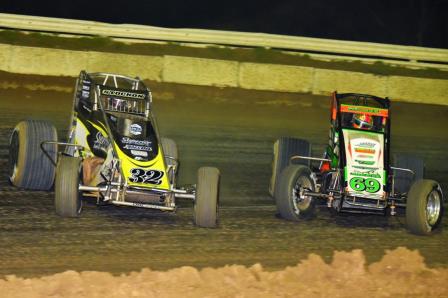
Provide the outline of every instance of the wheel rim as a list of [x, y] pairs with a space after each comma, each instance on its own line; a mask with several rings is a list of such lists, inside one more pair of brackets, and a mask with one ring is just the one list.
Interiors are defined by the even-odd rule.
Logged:
[[82, 200], [83, 196], [83, 192], [79, 190], [80, 186], [81, 184], [82, 186], [81, 180], [82, 182], [82, 175], [83, 171], [82, 162], [81, 160], [78, 167], [78, 184], [77, 182], [78, 188], [78, 208], [77, 213], [80, 214], [81, 214], [83, 207], [83, 202]]
[[441, 210], [441, 197], [439, 192], [435, 189], [431, 191], [431, 192], [428, 196], [428, 198], [426, 208], [426, 215], [427, 221], [430, 226], [432, 226], [436, 224], [439, 218]]
[[297, 180], [295, 185], [292, 191], [294, 212], [297, 214], [299, 214], [301, 210], [304, 210], [308, 208], [311, 203], [312, 198], [313, 197], [304, 195], [304, 191], [307, 190], [311, 190], [313, 187], [311, 180], [305, 176], [300, 176]]
[[10, 143], [9, 162], [9, 168], [8, 168], [10, 175], [11, 179], [13, 179], [15, 175], [17, 169], [17, 165], [19, 152], [19, 139], [18, 134], [16, 130], [14, 130], [13, 134], [12, 134]]

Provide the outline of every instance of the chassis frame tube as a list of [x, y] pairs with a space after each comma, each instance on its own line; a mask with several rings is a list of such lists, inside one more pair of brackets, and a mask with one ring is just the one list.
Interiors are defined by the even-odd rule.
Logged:
[[83, 150], [85, 148], [81, 145], [68, 143], [64, 142], [50, 141], [43, 141], [40, 145], [40, 149], [42, 150], [45, 155], [51, 162], [56, 168], [57, 164], [57, 161], [53, 160], [52, 158], [43, 146], [46, 144], [55, 144], [59, 146], [74, 147], [79, 150]]
[[[78, 189], [81, 191], [96, 192], [105, 192], [109, 189], [112, 193], [120, 192], [119, 191], [118, 189], [105, 186], [101, 187], [93, 186], [79, 185]], [[195, 200], [195, 194], [193, 193], [188, 193], [187, 191], [180, 189], [173, 189], [172, 192], [174, 193], [176, 198]], [[133, 193], [137, 193], [137, 192], [130, 190], [129, 190], [125, 192]], [[117, 186], [117, 182], [112, 184], [113, 185]], [[160, 194], [166, 193], [168, 192], [160, 192]], [[152, 190], [151, 191], [157, 192], [159, 191]]]
[[115, 205], [124, 206], [137, 207], [151, 209], [156, 209], [164, 211], [175, 211], [176, 209], [176, 207], [161, 206], [152, 204], [139, 203], [129, 202], [125, 202], [112, 200], [108, 203]]
[[297, 159], [301, 159], [315, 161], [327, 162], [331, 162], [331, 160], [329, 159], [323, 158], [309, 157], [296, 155], [291, 157], [290, 156], [290, 161], [296, 160]]

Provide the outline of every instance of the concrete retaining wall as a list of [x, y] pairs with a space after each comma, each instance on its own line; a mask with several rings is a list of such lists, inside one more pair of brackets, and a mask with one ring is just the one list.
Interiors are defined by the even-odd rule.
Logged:
[[71, 76], [76, 77], [82, 69], [92, 72], [113, 72], [155, 81], [207, 86], [232, 87], [247, 89], [318, 94], [327, 94], [335, 90], [339, 92], [357, 92], [389, 97], [394, 100], [433, 104], [448, 105], [448, 80], [393, 76], [378, 76], [370, 74], [355, 72], [276, 64], [262, 64], [190, 57], [130, 55], [89, 51], [80, 51], [18, 46], [0, 44], [0, 70], [15, 73], [60, 76]]
[[162, 81], [166, 82], [196, 85], [227, 87], [238, 87], [238, 63], [233, 61], [187, 57], [168, 56], [164, 56], [164, 63]]

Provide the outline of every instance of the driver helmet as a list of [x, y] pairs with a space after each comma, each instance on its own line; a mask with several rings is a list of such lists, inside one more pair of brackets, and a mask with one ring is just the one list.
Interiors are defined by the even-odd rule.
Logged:
[[363, 129], [371, 129], [373, 126], [373, 118], [371, 115], [361, 114], [355, 114], [353, 115], [352, 124], [354, 128]]

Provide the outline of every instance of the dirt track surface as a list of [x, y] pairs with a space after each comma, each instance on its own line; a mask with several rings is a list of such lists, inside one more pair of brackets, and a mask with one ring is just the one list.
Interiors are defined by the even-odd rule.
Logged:
[[234, 265], [217, 268], [204, 268], [200, 270], [192, 267], [182, 267], [166, 271], [153, 271], [146, 268], [136, 272], [114, 276], [110, 273], [87, 271], [82, 272], [68, 271], [58, 274], [37, 278], [26, 279], [9, 276], [0, 281], [0, 291], [3, 297], [118, 297], [448, 297], [448, 269], [428, 269], [418, 251], [412, 251], [405, 248], [399, 248], [387, 252], [381, 261], [366, 266], [366, 261], [362, 250], [354, 250], [350, 252], [335, 252], [331, 264], [326, 264], [320, 256], [312, 254], [295, 266], [272, 272], [265, 271], [259, 263], [249, 267]]
[[[54, 193], [25, 191], [11, 186], [7, 183], [8, 143], [10, 133], [17, 122], [26, 118], [46, 119], [55, 123], [62, 140], [66, 134], [71, 104], [70, 87], [52, 78], [28, 78], [30, 85], [23, 87], [20, 76], [0, 86], [0, 297], [139, 297], [168, 297], [172, 296], [215, 297], [447, 297], [447, 219], [443, 223], [442, 231], [430, 237], [420, 237], [407, 233], [404, 217], [385, 217], [374, 215], [344, 215], [332, 216], [325, 210], [319, 210], [316, 220], [295, 223], [277, 219], [274, 203], [267, 193], [273, 142], [281, 135], [290, 135], [310, 139], [316, 157], [323, 152], [328, 136], [328, 101], [320, 97], [290, 94], [280, 99], [274, 94], [222, 93], [218, 90], [201, 89], [173, 91], [173, 86], [155, 85], [155, 102], [161, 133], [177, 141], [181, 157], [180, 182], [195, 183], [197, 168], [205, 165], [218, 167], [222, 175], [220, 225], [218, 229], [198, 229], [193, 225], [191, 204], [182, 205], [176, 214], [155, 213], [140, 209], [95, 206], [92, 202], [86, 202], [82, 217], [75, 219], [63, 219], [54, 214]], [[448, 107], [402, 104], [394, 104], [393, 151], [425, 157], [428, 176], [441, 182], [445, 191], [448, 184], [446, 153], [448, 138], [446, 132]], [[396, 247], [408, 247], [411, 251]]]

